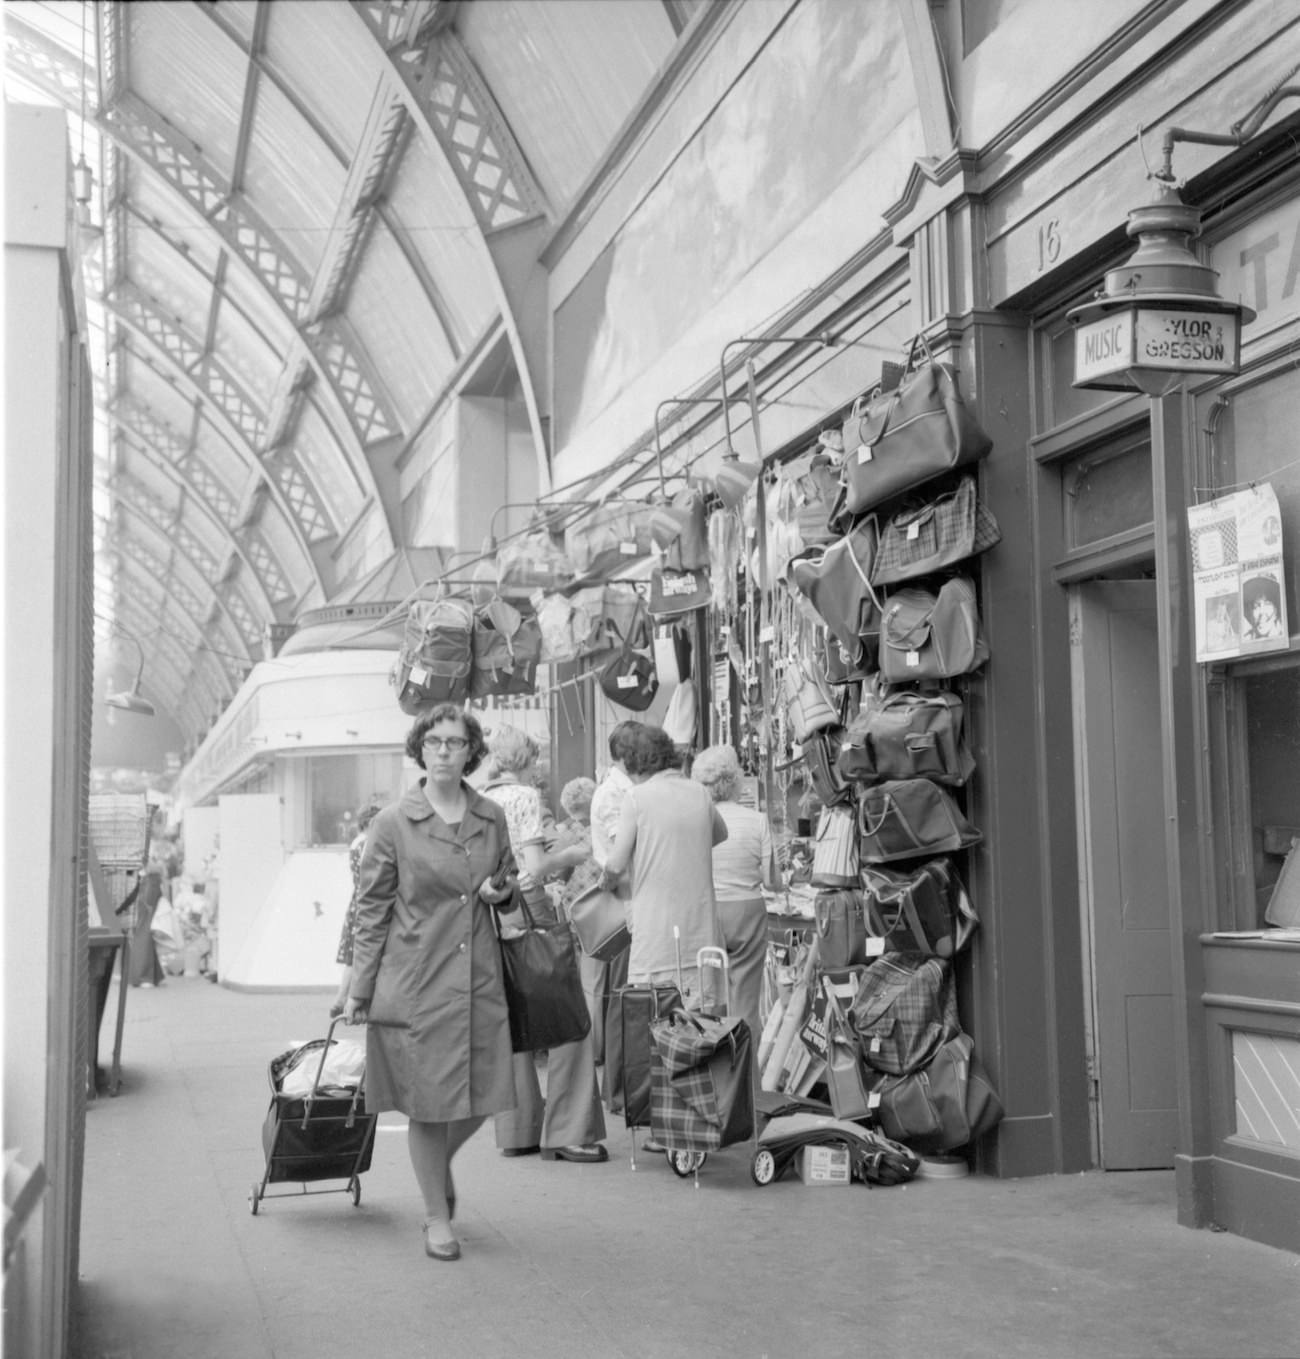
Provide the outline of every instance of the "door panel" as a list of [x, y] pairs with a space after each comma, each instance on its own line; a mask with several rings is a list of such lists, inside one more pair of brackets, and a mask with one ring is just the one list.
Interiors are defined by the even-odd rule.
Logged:
[[1099, 1084], [1100, 1154], [1103, 1167], [1114, 1170], [1172, 1166], [1177, 1134], [1171, 948], [1165, 843], [1155, 584], [1145, 581], [1093, 583], [1077, 586], [1080, 654], [1075, 670], [1080, 717], [1078, 754], [1085, 802], [1083, 843], [1092, 947], [1095, 1057]]

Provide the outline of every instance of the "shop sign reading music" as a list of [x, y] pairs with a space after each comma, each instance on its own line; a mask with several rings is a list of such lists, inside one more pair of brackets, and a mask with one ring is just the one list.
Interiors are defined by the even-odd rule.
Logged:
[[1121, 311], [1080, 326], [1076, 332], [1076, 385], [1135, 367], [1211, 374], [1236, 372], [1239, 358], [1239, 325], [1233, 314], [1140, 307]]

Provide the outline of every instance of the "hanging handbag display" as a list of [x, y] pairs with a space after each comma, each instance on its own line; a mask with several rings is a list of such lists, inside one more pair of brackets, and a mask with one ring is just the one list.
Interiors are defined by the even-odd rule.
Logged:
[[978, 669], [988, 659], [989, 651], [983, 638], [973, 584], [967, 577], [959, 576], [946, 581], [936, 595], [915, 587], [905, 587], [889, 597], [881, 620], [879, 642], [880, 675], [888, 683], [904, 683], [916, 680], [948, 678]]
[[921, 506], [900, 511], [891, 517], [884, 526], [871, 572], [872, 583], [877, 586], [894, 583], [937, 571], [991, 548], [1000, 541], [1001, 535], [995, 518], [977, 498], [975, 477], [968, 475], [962, 477], [957, 488]]
[[649, 613], [656, 618], [672, 617], [691, 612], [706, 605], [710, 599], [710, 586], [708, 570], [701, 569], [678, 572], [665, 567], [655, 567], [650, 576]]
[[832, 805], [850, 800], [854, 789], [841, 775], [836, 764], [842, 734], [838, 728], [827, 728], [814, 733], [800, 748], [800, 755], [813, 791], [823, 805]]
[[558, 1047], [581, 1040], [590, 1031], [591, 1021], [580, 976], [574, 935], [567, 921], [559, 920], [541, 925], [535, 921], [523, 894], [516, 889], [514, 905], [523, 917], [524, 927], [519, 933], [501, 931], [499, 920], [497, 924], [512, 1046], [514, 1052], [530, 1052]]
[[1003, 1118], [1003, 1108], [997, 1094], [973, 1053], [972, 1040], [963, 1032], [943, 1043], [925, 1068], [900, 1076], [880, 1078], [874, 1087], [880, 1101], [876, 1110], [883, 1131], [922, 1154], [931, 1156], [957, 1151], [992, 1129]]
[[815, 836], [812, 878], [812, 885], [820, 887], [854, 887], [859, 881], [859, 855], [857, 829], [852, 808], [837, 804], [822, 807]]
[[865, 519], [846, 536], [826, 548], [794, 559], [789, 566], [786, 578], [809, 602], [817, 614], [849, 652], [856, 655], [860, 637], [878, 629], [881, 607], [869, 579], [877, 544], [877, 529], [874, 519]]
[[598, 685], [610, 702], [633, 711], [644, 711], [652, 704], [659, 687], [653, 661], [649, 652], [652, 642], [649, 632], [649, 625], [643, 613], [629, 636], [612, 656], [596, 670]]
[[839, 716], [836, 703], [824, 678], [815, 665], [793, 655], [786, 663], [782, 684], [783, 695], [789, 732], [794, 741], [804, 743], [816, 732], [839, 725]]
[[884, 939], [886, 952], [918, 952], [948, 958], [965, 946], [979, 923], [964, 886], [947, 859], [936, 857], [909, 871], [867, 866], [862, 869], [865, 928], [872, 937]]
[[[703, 490], [689, 481], [672, 499], [668, 507], [657, 506], [651, 523], [656, 543], [664, 553], [664, 564], [667, 569], [677, 573], [707, 569], [710, 563], [706, 504]], [[669, 517], [657, 513], [666, 509]]]
[[846, 504], [850, 514], [861, 514], [956, 467], [972, 463], [989, 453], [992, 443], [963, 402], [956, 373], [951, 365], [935, 360], [923, 336], [913, 343], [904, 376], [892, 392], [874, 391], [864, 406], [856, 404], [844, 427]]
[[866, 901], [862, 891], [855, 887], [818, 891], [814, 901], [814, 919], [818, 942], [818, 963], [824, 969], [846, 968], [865, 962], [868, 932], [866, 918]]
[[840, 479], [838, 469], [826, 453], [816, 453], [809, 459], [806, 470], [790, 469], [795, 483], [795, 513], [800, 541], [807, 547], [828, 544], [844, 534], [837, 530], [830, 523], [832, 509], [839, 491]]
[[925, 693], [909, 690], [901, 690], [870, 698], [846, 729], [837, 760], [838, 769], [846, 780], [864, 782], [920, 777], [951, 785], [963, 785], [974, 770], [974, 762], [963, 740], [963, 701], [951, 692]]
[[960, 1034], [951, 965], [947, 960], [921, 954], [899, 953], [876, 958], [862, 973], [850, 1014], [864, 1060], [874, 1071], [900, 1076], [925, 1066], [944, 1043]]
[[523, 613], [502, 599], [496, 598], [475, 610], [472, 641], [473, 661], [469, 691], [472, 698], [512, 694], [530, 694], [535, 692], [536, 671], [541, 658], [543, 641], [541, 627], [535, 615]]
[[571, 522], [565, 529], [565, 550], [577, 575], [586, 578], [606, 579], [618, 575], [630, 561], [649, 556], [653, 545], [651, 530], [652, 506], [623, 500], [598, 506]]
[[861, 790], [858, 806], [859, 849], [862, 861], [871, 864], [954, 852], [980, 842], [982, 835], [964, 816], [949, 793], [938, 785], [926, 779], [909, 779], [886, 782]]
[[535, 590], [557, 590], [569, 584], [575, 576], [574, 568], [559, 542], [542, 526], [503, 541], [497, 551], [498, 583], [500, 594], [507, 595], [527, 594]]
[[608, 962], [630, 944], [630, 933], [627, 922], [627, 899], [616, 892], [594, 883], [570, 902], [567, 908], [568, 916], [583, 953], [602, 962]]

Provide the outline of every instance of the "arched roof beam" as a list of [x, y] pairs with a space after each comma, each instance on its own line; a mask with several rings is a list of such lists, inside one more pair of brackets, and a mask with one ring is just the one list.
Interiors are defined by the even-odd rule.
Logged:
[[[164, 359], [167, 371], [159, 374], [167, 381], [169, 372], [175, 374], [207, 410], [217, 412], [219, 428], [283, 511], [320, 590], [328, 598], [322, 566], [329, 567], [329, 554], [321, 543], [335, 535], [302, 471], [288, 459], [281, 461], [277, 469], [287, 486], [276, 479], [258, 454], [258, 445], [265, 441], [266, 418], [222, 364], [135, 288], [120, 288], [101, 301], [107, 312], [144, 341]], [[290, 502], [293, 495], [303, 496], [307, 516], [314, 515], [325, 530], [313, 541], [303, 527], [304, 508]]]
[[[381, 396], [375, 375], [345, 323], [338, 318], [311, 326], [305, 322], [311, 283], [292, 255], [249, 205], [206, 163], [200, 151], [138, 99], [125, 93], [125, 61], [120, 34], [119, 4], [100, 4], [100, 91], [98, 97], [81, 78], [72, 55], [13, 18], [6, 18], [9, 59], [28, 81], [79, 117], [83, 91], [94, 100], [93, 124], [105, 138], [163, 180], [206, 220], [294, 329], [313, 367], [351, 434], [349, 464], [382, 504], [364, 450], [368, 444], [385, 440], [402, 431], [389, 403]], [[395, 542], [400, 540], [391, 512], [388, 523]], [[336, 441], [340, 431], [330, 422]]]
[[396, 75], [418, 125], [446, 159], [479, 226], [479, 237], [510, 341], [533, 434], [541, 487], [550, 484], [549, 445], [538, 391], [547, 369], [548, 323], [545, 273], [537, 261], [549, 220], [549, 205], [487, 86], [453, 32], [430, 11], [416, 17], [413, 7], [378, 0], [350, 0], [351, 8]]

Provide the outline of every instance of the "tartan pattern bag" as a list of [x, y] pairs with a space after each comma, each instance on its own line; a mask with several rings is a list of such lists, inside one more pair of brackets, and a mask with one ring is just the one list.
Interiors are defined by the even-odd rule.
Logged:
[[917, 953], [895, 953], [876, 959], [863, 971], [851, 1011], [851, 1019], [866, 1065], [885, 1074], [904, 1075], [925, 1066], [943, 1044], [960, 1033], [950, 961]]
[[753, 1136], [752, 1038], [747, 1023], [739, 1017], [720, 1019], [679, 1008], [651, 1023], [651, 1127], [653, 1136], [673, 1151], [713, 1151]]
[[1001, 540], [1001, 532], [994, 517], [978, 499], [974, 476], [962, 476], [957, 488], [925, 504], [898, 512], [885, 523], [871, 571], [872, 585], [886, 585], [934, 572], [989, 549]]

